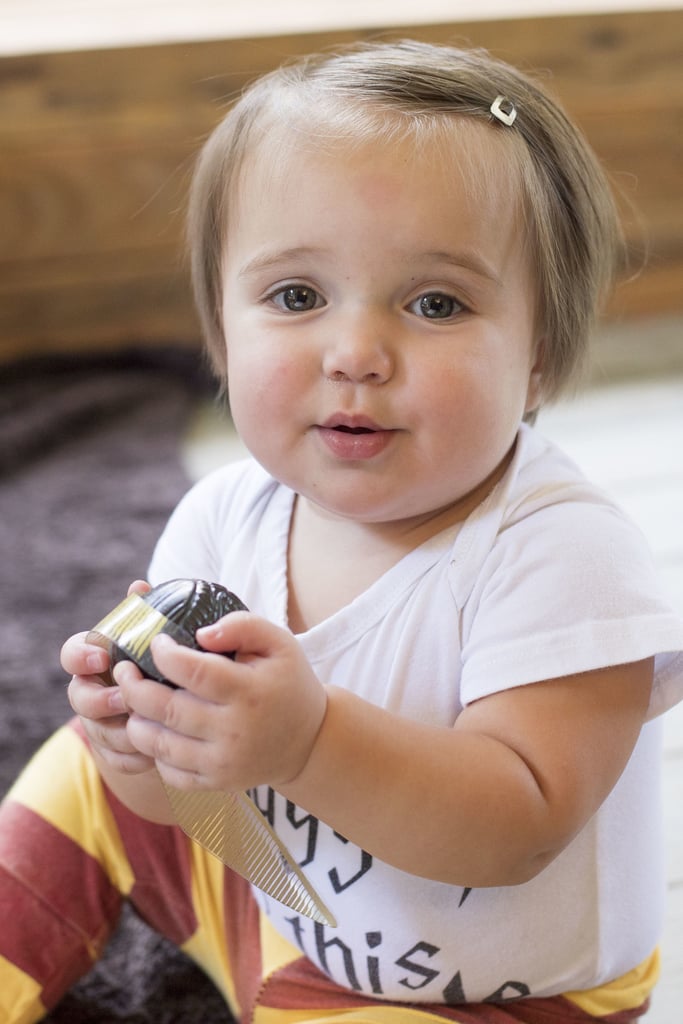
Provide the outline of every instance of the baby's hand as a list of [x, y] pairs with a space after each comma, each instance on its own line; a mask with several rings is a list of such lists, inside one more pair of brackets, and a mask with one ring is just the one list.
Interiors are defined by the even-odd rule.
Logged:
[[[135, 748], [154, 760], [165, 782], [179, 789], [243, 790], [265, 782], [277, 787], [293, 780], [304, 768], [316, 739], [326, 711], [326, 692], [312, 670], [296, 639], [288, 632], [248, 612], [234, 612], [197, 632], [197, 639], [206, 650], [200, 652], [178, 645], [166, 635], [157, 636], [151, 645], [155, 663], [165, 677], [182, 688], [175, 690], [151, 680], [142, 680], [130, 662], [117, 665], [114, 673], [131, 716], [126, 731]], [[222, 656], [235, 651], [234, 661]]]
[[[148, 771], [155, 766], [153, 760], [138, 751], [131, 742], [126, 731], [128, 716], [123, 696], [118, 686], [104, 684], [111, 667], [108, 653], [102, 648], [86, 642], [87, 633], [83, 632], [69, 638], [61, 649], [61, 664], [65, 671], [73, 676], [68, 688], [69, 700], [74, 711], [81, 719], [85, 731], [93, 750], [111, 768], [124, 774], [134, 774]], [[129, 587], [129, 592], [143, 593], [150, 589], [147, 584], [138, 581]], [[138, 671], [131, 665], [133, 671]]]

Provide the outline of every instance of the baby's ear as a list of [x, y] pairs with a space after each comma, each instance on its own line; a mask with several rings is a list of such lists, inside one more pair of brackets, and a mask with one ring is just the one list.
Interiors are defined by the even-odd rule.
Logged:
[[545, 344], [543, 339], [540, 339], [536, 348], [536, 356], [529, 375], [528, 387], [525, 405], [525, 419], [532, 413], [539, 409], [543, 401], [544, 395], [544, 362]]

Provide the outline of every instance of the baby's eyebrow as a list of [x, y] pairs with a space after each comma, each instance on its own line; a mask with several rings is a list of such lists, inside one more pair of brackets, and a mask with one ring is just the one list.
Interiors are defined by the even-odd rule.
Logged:
[[458, 252], [440, 251], [428, 252], [421, 255], [426, 261], [445, 264], [471, 271], [479, 276], [487, 279], [497, 285], [501, 285], [501, 279], [496, 269], [474, 252], [467, 250]]
[[319, 258], [322, 254], [322, 250], [312, 247], [294, 247], [287, 249], [261, 253], [250, 259], [240, 268], [238, 274], [240, 278], [271, 269], [281, 264], [307, 258]]
[[[502, 282], [499, 273], [476, 252], [469, 250], [456, 251], [436, 250], [422, 253], [406, 252], [401, 259], [407, 264], [444, 264], [469, 271], [499, 286]], [[238, 277], [242, 278], [272, 270], [282, 265], [302, 260], [313, 260], [317, 265], [324, 255], [326, 250], [313, 246], [299, 246], [278, 250], [266, 250], [249, 259], [239, 270]]]

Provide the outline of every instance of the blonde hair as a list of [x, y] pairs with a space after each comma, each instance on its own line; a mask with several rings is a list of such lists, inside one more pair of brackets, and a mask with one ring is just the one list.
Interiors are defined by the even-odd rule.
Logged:
[[[537, 286], [537, 334], [541, 338], [544, 401], [554, 398], [573, 382], [581, 368], [598, 313], [614, 282], [625, 249], [613, 194], [602, 168], [585, 138], [554, 99], [528, 76], [484, 52], [410, 41], [394, 43], [356, 44], [334, 53], [311, 55], [273, 71], [249, 86], [208, 139], [197, 161], [190, 194], [188, 237], [195, 297], [209, 356], [219, 377], [226, 379], [226, 355], [222, 321], [222, 257], [230, 236], [230, 202], [238, 202], [239, 174], [247, 153], [277, 130], [278, 146], [289, 131], [291, 145], [300, 145], [306, 137], [356, 139], [412, 132], [418, 146], [437, 127], [468, 119], [497, 133], [501, 149], [501, 165], [516, 179], [528, 251]], [[504, 97], [503, 110], [514, 104], [515, 123], [503, 123], [490, 110], [497, 97]], [[438, 131], [440, 143], [448, 132]]]

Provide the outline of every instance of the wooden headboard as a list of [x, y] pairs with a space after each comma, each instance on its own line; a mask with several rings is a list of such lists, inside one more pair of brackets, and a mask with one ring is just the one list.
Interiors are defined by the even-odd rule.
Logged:
[[646, 238], [650, 260], [637, 279], [619, 290], [610, 310], [614, 317], [683, 311], [683, 214], [681, 170], [683, 11], [655, 11], [505, 19], [431, 25], [220, 39], [161, 45], [13, 55], [0, 58], [0, 358], [66, 349], [73, 351], [135, 343], [197, 343], [198, 333], [183, 257], [183, 210], [192, 157], [223, 112], [228, 98], [254, 77], [290, 56], [366, 36], [403, 37], [478, 45], [526, 69], [547, 71], [547, 83], [582, 126], [624, 195], [627, 234], [639, 249]]

